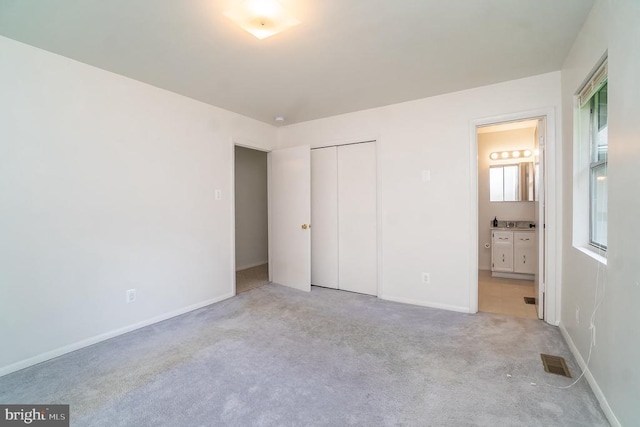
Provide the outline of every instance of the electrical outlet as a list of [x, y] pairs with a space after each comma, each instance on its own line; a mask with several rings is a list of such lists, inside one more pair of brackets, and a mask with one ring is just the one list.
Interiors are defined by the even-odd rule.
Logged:
[[222, 193], [220, 189], [215, 189], [214, 196], [215, 194], [215, 200], [221, 200], [222, 198]]
[[422, 282], [426, 284], [430, 284], [430, 274], [428, 273], [423, 272], [422, 275]]
[[135, 301], [136, 299], [136, 289], [131, 289], [126, 291], [126, 303], [130, 303]]
[[578, 326], [580, 322], [580, 319], [579, 315], [580, 309], [579, 307], [576, 307], [575, 313], [575, 317], [576, 325]]
[[422, 182], [427, 182], [431, 180], [431, 175], [430, 170], [422, 170], [421, 175]]

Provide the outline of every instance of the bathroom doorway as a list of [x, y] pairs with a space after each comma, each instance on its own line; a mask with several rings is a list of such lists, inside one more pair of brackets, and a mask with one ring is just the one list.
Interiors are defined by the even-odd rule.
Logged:
[[268, 219], [268, 169], [267, 152], [234, 145], [234, 167], [235, 239], [236, 295], [259, 287], [269, 282]]
[[478, 289], [477, 293], [478, 311], [535, 319], [544, 317], [544, 214], [544, 155], [545, 119], [537, 117], [522, 119], [484, 124], [476, 127], [477, 161], [477, 226], [478, 240], [477, 265]]

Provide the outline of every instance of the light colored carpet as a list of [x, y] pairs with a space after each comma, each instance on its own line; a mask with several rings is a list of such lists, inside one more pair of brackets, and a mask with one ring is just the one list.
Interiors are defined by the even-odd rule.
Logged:
[[0, 378], [0, 403], [70, 403], [72, 426], [399, 426], [608, 426], [594, 396], [584, 379], [568, 391], [529, 384], [533, 382], [566, 385], [571, 380], [543, 372], [539, 352], [564, 356], [575, 377], [579, 371], [557, 328], [535, 320], [483, 313], [469, 315], [384, 301], [370, 296], [314, 287], [310, 294], [271, 284], [190, 313], [144, 328]]
[[242, 293], [256, 288], [269, 283], [268, 263], [251, 268], [242, 270], [236, 272], [236, 294]]

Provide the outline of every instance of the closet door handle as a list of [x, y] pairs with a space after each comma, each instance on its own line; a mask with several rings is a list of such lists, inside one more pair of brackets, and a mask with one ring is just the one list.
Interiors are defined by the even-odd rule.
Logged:
[[309, 224], [302, 224], [301, 228], [306, 230], [307, 229], [311, 227], [311, 225]]

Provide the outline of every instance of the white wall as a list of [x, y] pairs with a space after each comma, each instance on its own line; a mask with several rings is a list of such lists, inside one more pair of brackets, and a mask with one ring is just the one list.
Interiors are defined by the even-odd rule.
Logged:
[[478, 231], [479, 235], [478, 244], [478, 265], [480, 270], [491, 270], [491, 248], [485, 248], [485, 243], [491, 243], [490, 230], [492, 220], [496, 217], [501, 220], [533, 221], [535, 216], [535, 202], [522, 201], [518, 202], [490, 202], [490, 193], [489, 170], [491, 165], [510, 164], [522, 162], [531, 162], [533, 157], [521, 160], [491, 160], [489, 156], [492, 152], [519, 149], [528, 149], [533, 152], [535, 142], [534, 138], [535, 128], [527, 128], [478, 134]]
[[[7, 39], [0, 36], [0, 234], [0, 375], [143, 324], [233, 295], [231, 192], [232, 184], [233, 139], [241, 139], [268, 149], [275, 143], [276, 131], [274, 127], [108, 72]], [[125, 289], [137, 288], [138, 301], [125, 305]], [[214, 201], [215, 188], [222, 189], [222, 201]]]
[[[640, 336], [640, 312], [636, 303], [640, 300], [640, 244], [640, 226], [640, 199], [637, 188], [640, 177], [640, 105], [637, 98], [640, 93], [640, 56], [637, 49], [640, 44], [640, 3], [635, 0], [602, 0], [597, 2], [563, 66], [562, 73], [562, 87], [564, 159], [564, 222], [563, 249], [564, 267], [561, 328], [580, 359], [587, 360], [590, 340], [589, 319], [594, 307], [594, 297], [597, 288], [603, 302], [595, 318], [596, 342], [591, 358], [588, 377], [613, 425], [638, 425], [640, 421], [640, 407], [637, 400], [640, 395]], [[574, 186], [573, 151], [577, 149], [573, 140], [573, 96], [608, 49], [609, 73], [609, 115], [608, 236], [607, 266], [572, 246], [572, 232], [574, 219], [573, 198], [572, 194]], [[574, 316], [578, 306], [580, 310], [579, 324]]]
[[[419, 100], [282, 127], [279, 132], [279, 148], [305, 144], [316, 146], [376, 139], [378, 148], [379, 211], [381, 240], [379, 295], [382, 298], [462, 311], [472, 311], [471, 291], [476, 284], [471, 272], [472, 260], [470, 254], [476, 252], [470, 236], [477, 231], [470, 225], [478, 218], [470, 203], [472, 196], [470, 146], [474, 136], [470, 131], [473, 120], [550, 107], [559, 112], [560, 96], [560, 72], [555, 72], [538, 76]], [[421, 272], [431, 273], [431, 284], [426, 285], [421, 282]], [[421, 178], [421, 170], [430, 170], [431, 180], [424, 183]]]
[[267, 153], [241, 147], [235, 147], [235, 220], [236, 252], [235, 256], [236, 270], [240, 270], [268, 263], [268, 210], [267, 187]]

